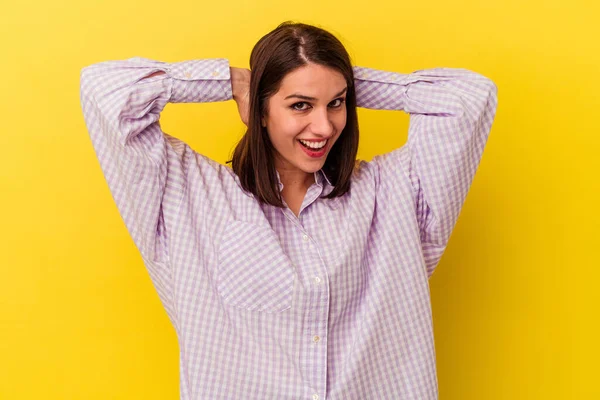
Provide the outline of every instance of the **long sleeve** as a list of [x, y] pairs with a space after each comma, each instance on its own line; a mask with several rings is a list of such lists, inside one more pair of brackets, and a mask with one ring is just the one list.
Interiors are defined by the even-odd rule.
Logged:
[[374, 157], [373, 162], [379, 171], [380, 186], [389, 198], [402, 186], [401, 180], [409, 180], [414, 191], [416, 219], [419, 227], [422, 249], [428, 277], [432, 274], [442, 255], [459, 215], [483, 153], [497, 108], [497, 86], [489, 78], [465, 69], [451, 68], [440, 68], [421, 70], [406, 74], [355, 67], [357, 106], [374, 109], [402, 110], [410, 114], [410, 123], [407, 142], [405, 146], [385, 154]]
[[[81, 105], [89, 134], [104, 175], [124, 223], [148, 267], [151, 276], [163, 301], [169, 302], [171, 288], [167, 240], [169, 231], [165, 225], [165, 213], [174, 213], [185, 191], [184, 143], [162, 131], [159, 122], [160, 114], [168, 102], [177, 103], [225, 101], [232, 98], [229, 64], [227, 59], [203, 59], [169, 63], [138, 57], [125, 60], [107, 61], [84, 67], [81, 71], [80, 90]], [[147, 77], [158, 71], [166, 72], [155, 76]]]

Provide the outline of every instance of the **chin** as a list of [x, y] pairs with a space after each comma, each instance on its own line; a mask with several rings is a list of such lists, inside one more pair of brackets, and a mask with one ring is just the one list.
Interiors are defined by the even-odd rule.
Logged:
[[317, 161], [315, 161], [311, 163], [305, 163], [305, 162], [298, 164], [300, 165], [302, 170], [308, 173], [316, 172], [317, 171], [321, 169], [325, 163], [325, 159]]

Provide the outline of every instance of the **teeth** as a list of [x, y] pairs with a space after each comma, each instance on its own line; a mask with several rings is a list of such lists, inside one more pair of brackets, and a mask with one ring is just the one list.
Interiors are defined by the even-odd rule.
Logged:
[[321, 142], [310, 142], [302, 140], [299, 140], [300, 142], [304, 144], [308, 147], [315, 149], [319, 149], [324, 147], [327, 141], [328, 140], [325, 140]]

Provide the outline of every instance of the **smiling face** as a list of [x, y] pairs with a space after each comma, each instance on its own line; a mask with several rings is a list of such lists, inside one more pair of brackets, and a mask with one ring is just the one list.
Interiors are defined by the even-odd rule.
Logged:
[[[281, 175], [284, 170], [286, 175], [307, 174], [311, 175], [322, 168], [329, 152], [346, 125], [346, 107], [345, 100], [347, 85], [343, 75], [336, 70], [316, 64], [309, 63], [292, 71], [283, 78], [278, 92], [269, 98], [267, 106], [267, 115], [262, 118], [262, 125], [266, 126], [270, 140], [275, 149], [275, 166]], [[301, 144], [300, 140], [309, 141], [310, 143]]]

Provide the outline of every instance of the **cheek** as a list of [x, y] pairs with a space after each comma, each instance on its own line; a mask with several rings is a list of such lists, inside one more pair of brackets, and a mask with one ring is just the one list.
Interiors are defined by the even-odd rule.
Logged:
[[283, 116], [277, 120], [273, 127], [273, 133], [277, 136], [279, 140], [283, 141], [288, 139], [293, 138], [300, 134], [305, 128], [305, 124], [299, 119], [292, 116]]
[[283, 110], [278, 109], [270, 115], [268, 125], [274, 132], [278, 132], [280, 133], [288, 131], [293, 127], [296, 123], [295, 119], [289, 115]]
[[340, 115], [336, 116], [335, 121], [336, 129], [340, 132], [343, 130], [346, 124], [347, 116], [346, 112], [342, 112], [344, 113], [340, 113]]
[[273, 145], [281, 151], [287, 151], [284, 149], [293, 146], [293, 142], [296, 138], [303, 130], [302, 125], [298, 123], [297, 119], [291, 118], [271, 119], [268, 125], [268, 134]]

